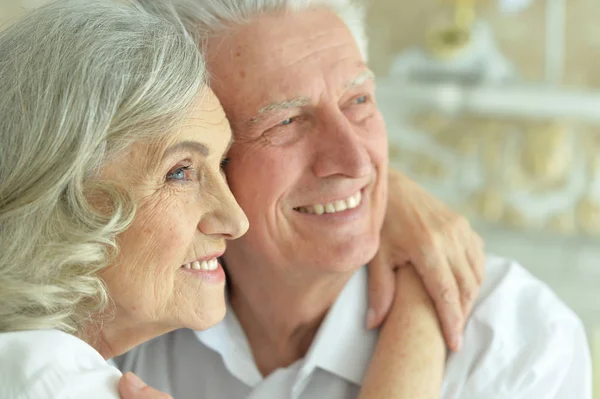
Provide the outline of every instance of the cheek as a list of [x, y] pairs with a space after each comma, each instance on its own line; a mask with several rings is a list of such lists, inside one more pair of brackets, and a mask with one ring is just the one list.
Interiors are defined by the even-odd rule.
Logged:
[[171, 264], [177, 259], [171, 259], [174, 253], [180, 252], [184, 249], [180, 247], [189, 248], [190, 241], [193, 234], [194, 228], [191, 222], [191, 217], [184, 217], [184, 211], [175, 207], [157, 209], [156, 208], [149, 212], [142, 210], [129, 230], [125, 233], [127, 236], [127, 243], [130, 247], [133, 255], [138, 254], [141, 258], [161, 260], [161, 264]]
[[166, 300], [172, 289], [174, 276], [184, 259], [189, 253], [193, 236], [193, 229], [188, 218], [181, 217], [181, 212], [176, 212], [172, 209], [154, 209], [150, 212], [146, 209], [140, 209], [133, 223], [128, 230], [119, 237], [119, 254], [114, 265], [104, 277], [115, 302], [130, 309], [144, 307], [143, 303], [147, 302], [151, 305]]
[[384, 120], [380, 113], [377, 113], [365, 123], [364, 128], [363, 138], [365, 145], [370, 153], [374, 163], [378, 165], [379, 169], [387, 168], [388, 160], [388, 143], [387, 132]]
[[238, 160], [232, 157], [232, 161], [227, 171], [228, 183], [233, 194], [243, 210], [247, 215], [252, 225], [253, 220], [264, 217], [272, 213], [286, 193], [298, 179], [297, 175], [298, 168], [294, 158], [294, 153], [285, 149], [271, 148], [264, 151], [257, 151]]

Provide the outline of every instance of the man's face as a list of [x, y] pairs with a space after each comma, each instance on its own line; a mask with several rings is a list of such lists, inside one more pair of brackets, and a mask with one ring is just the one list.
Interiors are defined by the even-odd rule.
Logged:
[[376, 253], [387, 197], [387, 142], [385, 125], [374, 99], [374, 82], [348, 29], [334, 13], [324, 8], [288, 14], [267, 14], [210, 41], [208, 48], [208, 59], [212, 85], [224, 108], [232, 126], [235, 141], [230, 152], [231, 162], [225, 169], [231, 190], [250, 221], [249, 233], [228, 245], [228, 254], [259, 256], [260, 260], [290, 268], [299, 267], [316, 271], [347, 271], [367, 262]]

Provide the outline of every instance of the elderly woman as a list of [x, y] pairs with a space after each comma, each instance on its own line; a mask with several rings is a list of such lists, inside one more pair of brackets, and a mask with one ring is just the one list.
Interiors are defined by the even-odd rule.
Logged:
[[[224, 272], [217, 259], [224, 253], [226, 240], [239, 238], [248, 229], [248, 221], [228, 189], [222, 170], [231, 141], [231, 132], [220, 103], [206, 84], [206, 69], [196, 45], [175, 20], [132, 3], [127, 5], [108, 1], [64, 1], [43, 7], [0, 34], [0, 272], [0, 398], [63, 398], [116, 398], [120, 372], [105, 361], [159, 335], [181, 327], [202, 331], [220, 321], [225, 313]], [[419, 303], [433, 313], [422, 289], [409, 300], [395, 300], [401, 304]], [[439, 336], [438, 326], [430, 323], [428, 330]]]
[[0, 35], [0, 284], [0, 398], [115, 398], [120, 373], [104, 361], [162, 333], [182, 327], [204, 330], [221, 320], [225, 313], [224, 291], [225, 275], [217, 260], [223, 254], [226, 240], [238, 238], [248, 229], [248, 222], [228, 188], [221, 168], [231, 141], [231, 133], [220, 104], [205, 83], [205, 65], [194, 43], [175, 25], [135, 6], [104, 2], [59, 2], [38, 10]]

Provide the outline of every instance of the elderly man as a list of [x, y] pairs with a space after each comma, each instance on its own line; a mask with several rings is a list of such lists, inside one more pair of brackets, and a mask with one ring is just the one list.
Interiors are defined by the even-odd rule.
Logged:
[[[379, 333], [365, 329], [362, 321], [367, 311], [367, 278], [364, 266], [376, 253], [387, 200], [387, 153], [386, 130], [375, 101], [373, 76], [365, 64], [366, 44], [359, 12], [343, 0], [318, 1], [198, 0], [195, 4], [180, 7], [181, 18], [205, 41], [213, 89], [224, 106], [236, 138], [226, 176], [232, 190], [251, 223], [247, 235], [229, 245], [224, 261], [229, 273], [231, 310], [220, 325], [206, 332], [177, 331], [143, 345], [118, 361], [123, 370], [132, 370], [151, 385], [178, 398], [356, 398]], [[486, 278], [465, 331], [463, 349], [447, 358], [442, 398], [591, 398], [590, 360], [584, 331], [579, 320], [550, 290], [515, 263], [494, 257], [487, 260]]]

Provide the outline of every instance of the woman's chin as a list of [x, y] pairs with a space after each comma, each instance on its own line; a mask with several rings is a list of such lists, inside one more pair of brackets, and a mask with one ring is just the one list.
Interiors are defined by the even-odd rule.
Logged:
[[187, 328], [200, 331], [208, 329], [216, 325], [222, 321], [226, 313], [226, 305], [223, 297], [219, 303], [216, 301], [212, 302], [210, 307], [203, 306], [201, 309], [195, 309], [194, 314], [189, 316], [184, 324], [183, 328]]

